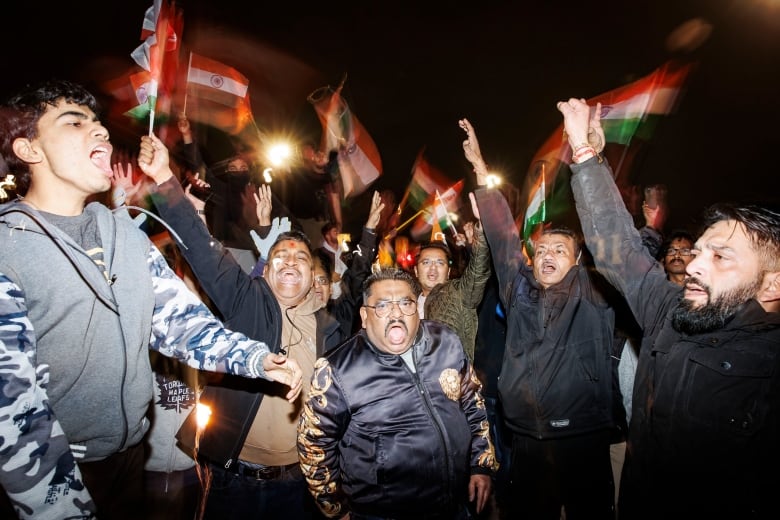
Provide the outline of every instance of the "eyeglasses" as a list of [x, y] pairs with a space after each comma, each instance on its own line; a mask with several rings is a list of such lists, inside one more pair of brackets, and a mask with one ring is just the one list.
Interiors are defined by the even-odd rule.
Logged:
[[420, 265], [427, 268], [433, 265], [437, 267], [443, 267], [448, 264], [445, 260], [439, 259], [424, 259], [419, 262], [419, 266]]
[[690, 248], [670, 248], [666, 250], [666, 256], [673, 256], [678, 255], [682, 257], [687, 257], [692, 256], [692, 252]]
[[378, 318], [385, 318], [391, 313], [393, 305], [397, 305], [402, 314], [408, 316], [412, 315], [416, 312], [417, 302], [411, 299], [403, 299], [399, 300], [388, 300], [380, 301], [375, 305], [365, 305], [363, 307], [372, 308]]
[[324, 276], [318, 276], [314, 278], [314, 282], [319, 285], [327, 285], [330, 283], [328, 278]]

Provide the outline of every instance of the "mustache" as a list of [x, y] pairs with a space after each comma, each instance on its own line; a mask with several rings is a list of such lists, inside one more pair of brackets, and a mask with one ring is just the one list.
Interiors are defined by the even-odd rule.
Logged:
[[687, 276], [683, 281], [683, 285], [686, 286], [689, 284], [692, 284], [697, 286], [706, 292], [709, 297], [711, 294], [711, 288], [699, 279], [693, 276]]
[[386, 336], [388, 332], [393, 325], [399, 325], [403, 327], [404, 331], [408, 333], [408, 328], [406, 322], [401, 319], [396, 319], [391, 319], [387, 324], [384, 332]]

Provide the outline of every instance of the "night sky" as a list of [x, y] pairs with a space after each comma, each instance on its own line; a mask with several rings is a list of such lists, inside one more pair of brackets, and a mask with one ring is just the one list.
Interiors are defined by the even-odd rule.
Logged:
[[[467, 116], [475, 126], [486, 162], [519, 188], [534, 153], [561, 121], [554, 103], [572, 96], [590, 98], [642, 77], [672, 57], [699, 63], [676, 113], [665, 120], [627, 175], [631, 184], [665, 183], [669, 188], [670, 214], [666, 229], [695, 226], [695, 217], [709, 203], [728, 200], [780, 205], [780, 186], [776, 166], [780, 149], [780, 0], [685, 0], [573, 2], [459, 2], [455, 3], [323, 2], [314, 8], [307, 2], [263, 2], [190, 0], [177, 2], [184, 10], [184, 47], [232, 65], [249, 77], [252, 106], [258, 126], [268, 133], [284, 133], [302, 139], [318, 139], [319, 125], [306, 95], [319, 86], [336, 85], [346, 73], [344, 97], [379, 146], [385, 173], [373, 187], [392, 189], [400, 199], [409, 180], [416, 153], [425, 146], [427, 160], [453, 180], [473, 181], [460, 144], [465, 137], [456, 120]], [[111, 2], [84, 0], [77, 2], [12, 3], [4, 7], [2, 41], [4, 70], [0, 93], [4, 97], [22, 84], [56, 76], [95, 85], [134, 66], [130, 53], [138, 44], [142, 17], [151, 0]], [[695, 51], [668, 50], [666, 39], [678, 25], [697, 17], [713, 25], [711, 34]], [[109, 126], [117, 145], [136, 146], [139, 135]], [[360, 221], [364, 218], [367, 196], [351, 202]]]

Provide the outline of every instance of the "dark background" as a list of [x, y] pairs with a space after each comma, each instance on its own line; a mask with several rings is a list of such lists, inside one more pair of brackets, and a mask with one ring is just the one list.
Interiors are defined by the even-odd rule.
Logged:
[[[319, 123], [306, 95], [320, 85], [337, 85], [346, 73], [344, 97], [374, 139], [383, 158], [384, 174], [373, 187], [393, 190], [400, 199], [410, 179], [411, 168], [418, 151], [425, 146], [427, 160], [455, 181], [466, 177], [468, 190], [472, 179], [460, 145], [464, 137], [456, 121], [467, 116], [475, 126], [487, 163], [519, 188], [534, 153], [561, 121], [554, 103], [572, 96], [590, 98], [644, 76], [672, 57], [699, 63], [677, 112], [665, 120], [630, 171], [622, 172], [631, 184], [665, 183], [669, 188], [670, 215], [666, 228], [695, 227], [695, 218], [708, 203], [725, 200], [779, 205], [780, 195], [776, 163], [780, 141], [777, 125], [780, 115], [780, 0], [725, 0], [530, 2], [463, 1], [455, 3], [355, 2], [263, 2], [182, 0], [176, 4], [184, 9], [184, 48], [230, 64], [249, 77], [252, 105], [259, 128], [268, 135], [281, 133], [299, 140], [319, 139]], [[4, 6], [1, 40], [3, 53], [2, 97], [26, 83], [55, 76], [96, 84], [135, 66], [129, 54], [139, 43], [141, 21], [152, 0], [111, 2], [84, 0], [77, 2], [10, 3]], [[694, 51], [669, 50], [666, 38], [682, 23], [698, 17], [713, 25], [709, 38]], [[118, 123], [109, 127], [118, 146], [137, 147], [138, 130]], [[369, 194], [351, 201], [345, 211], [362, 223]], [[214, 156], [220, 155], [216, 141], [211, 140]]]

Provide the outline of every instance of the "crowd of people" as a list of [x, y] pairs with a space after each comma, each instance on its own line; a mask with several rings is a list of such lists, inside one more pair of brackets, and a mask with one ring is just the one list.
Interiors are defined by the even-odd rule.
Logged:
[[0, 205], [0, 480], [0, 511], [5, 518], [256, 518], [377, 520], [733, 518], [776, 517], [773, 476], [780, 450], [780, 214], [759, 206], [719, 204], [707, 209], [701, 234], [664, 229], [667, 207], [646, 200], [640, 227], [626, 208], [604, 154], [600, 110], [575, 97], [558, 103], [571, 151], [571, 185], [579, 228], [551, 221], [524, 243], [504, 194], [492, 186], [474, 127], [467, 118], [456, 122], [465, 133], [461, 151], [473, 170], [476, 188], [469, 196], [474, 220], [463, 224], [462, 239], [417, 243], [412, 268], [378, 262], [391, 201], [374, 191], [357, 246], [345, 252], [337, 188], [325, 151], [305, 150], [324, 195], [316, 221], [302, 224], [266, 183], [257, 183], [247, 174], [251, 160], [243, 151], [218, 164], [206, 165], [186, 117], [177, 120], [181, 139], [174, 153], [152, 133], [140, 137], [135, 158], [114, 151], [94, 96], [78, 83], [53, 80], [24, 88], [0, 106], [0, 178], [13, 175], [17, 199]]

